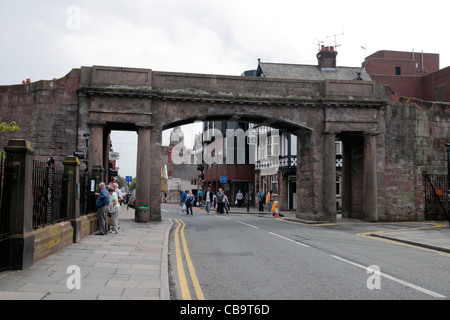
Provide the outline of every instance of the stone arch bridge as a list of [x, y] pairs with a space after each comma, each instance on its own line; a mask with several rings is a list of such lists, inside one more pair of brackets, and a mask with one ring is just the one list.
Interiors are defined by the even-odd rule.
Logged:
[[445, 164], [444, 144], [450, 137], [450, 107], [446, 104], [432, 103], [400, 97], [380, 83], [364, 81], [342, 81], [334, 80], [316, 81], [162, 72], [146, 69], [94, 66], [74, 69], [64, 78], [21, 85], [0, 87], [0, 114], [4, 121], [16, 121], [22, 129], [13, 135], [7, 132], [0, 140], [2, 148], [11, 137], [29, 140], [37, 155], [61, 157], [72, 154], [74, 150], [85, 151], [84, 134], [90, 133], [89, 160], [89, 173], [98, 182], [106, 180], [108, 156], [107, 143], [111, 130], [130, 130], [138, 132], [137, 188], [136, 207], [150, 207], [150, 216], [136, 213], [137, 221], [160, 221], [160, 184], [163, 130], [196, 121], [221, 120], [250, 122], [284, 130], [298, 137], [297, 194], [297, 217], [301, 219], [336, 222], [335, 194], [336, 190], [335, 138], [340, 137], [344, 145], [343, 206], [345, 216], [372, 221], [423, 220], [422, 174], [425, 170], [442, 169]]

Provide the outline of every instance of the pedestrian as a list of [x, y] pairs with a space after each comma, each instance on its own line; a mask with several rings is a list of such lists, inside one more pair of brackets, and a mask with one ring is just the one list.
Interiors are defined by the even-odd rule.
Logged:
[[211, 204], [213, 200], [213, 194], [209, 186], [204, 194], [205, 206], [206, 212], [209, 216], [210, 212]]
[[224, 192], [224, 208], [226, 212], [226, 214], [229, 214], [229, 210], [228, 209], [229, 205], [229, 201], [228, 198]]
[[114, 190], [117, 195], [119, 204], [121, 205], [124, 201], [124, 198], [122, 193], [118, 186], [118, 183], [113, 183]]
[[264, 203], [265, 199], [263, 190], [261, 188], [257, 195], [259, 202], [259, 212], [263, 212], [264, 210]]
[[189, 195], [186, 198], [185, 205], [186, 203], [186, 214], [189, 215], [189, 210], [190, 212], [190, 214], [193, 215], [193, 209], [192, 209], [195, 199], [194, 194], [193, 196], [192, 191], [189, 191]]
[[112, 186], [108, 186], [108, 190], [110, 195], [110, 206], [112, 203], [113, 208], [113, 212], [111, 212], [112, 228], [112, 229], [111, 233], [116, 234], [118, 233], [118, 220], [120, 208], [120, 204], [118, 198], [118, 196], [116, 192]]
[[108, 207], [110, 199], [110, 195], [108, 191], [105, 186], [105, 182], [101, 182], [99, 185], [100, 192], [94, 194], [98, 196], [96, 202], [98, 222], [98, 226], [99, 230], [95, 235], [106, 235], [107, 231], [107, 221]]
[[217, 213], [222, 214], [224, 213], [224, 202], [225, 196], [222, 190], [222, 188], [219, 188], [219, 190], [216, 195], [217, 203]]
[[202, 190], [199, 190], [198, 193], [198, 202], [199, 202], [198, 206], [201, 207], [202, 207], [202, 197], [203, 193]]
[[268, 212], [270, 213], [272, 208], [273, 200], [273, 191], [271, 190], [267, 195], [266, 200], [267, 205], [268, 203]]
[[243, 198], [243, 195], [240, 189], [236, 195], [237, 204], [239, 208], [241, 207]]
[[186, 191], [183, 191], [182, 195], [181, 193], [181, 198], [180, 205], [182, 209], [181, 213], [186, 210], [186, 206], [185, 204], [187, 196], [187, 195]]

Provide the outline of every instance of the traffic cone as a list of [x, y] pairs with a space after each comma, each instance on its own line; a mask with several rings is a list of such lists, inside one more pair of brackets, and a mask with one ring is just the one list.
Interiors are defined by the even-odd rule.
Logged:
[[273, 215], [274, 219], [275, 218], [281, 217], [279, 216], [278, 207], [278, 202], [276, 201], [275, 203], [274, 201], [275, 211]]

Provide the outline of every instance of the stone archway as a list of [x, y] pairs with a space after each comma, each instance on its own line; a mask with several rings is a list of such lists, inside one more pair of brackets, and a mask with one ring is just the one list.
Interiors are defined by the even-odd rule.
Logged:
[[378, 138], [379, 133], [384, 131], [384, 121], [379, 120], [381, 110], [385, 103], [381, 84], [365, 82], [325, 81], [301, 81], [239, 77], [154, 72], [150, 70], [93, 66], [89, 68], [82, 68], [79, 94], [81, 118], [79, 122], [81, 131], [84, 127], [91, 131], [90, 172], [99, 179], [104, 173], [106, 152], [104, 148], [108, 127], [123, 126], [138, 132], [137, 195], [137, 207], [136, 220], [141, 221], [160, 220], [160, 182], [162, 149], [161, 142], [163, 129], [196, 121], [205, 121], [217, 119], [256, 123], [280, 129], [298, 136], [297, 179], [297, 217], [310, 220], [336, 221], [335, 192], [335, 137], [343, 133], [364, 132], [363, 179], [362, 210], [365, 218], [372, 221], [377, 220], [377, 179], [376, 154], [377, 148], [384, 148], [384, 141]]

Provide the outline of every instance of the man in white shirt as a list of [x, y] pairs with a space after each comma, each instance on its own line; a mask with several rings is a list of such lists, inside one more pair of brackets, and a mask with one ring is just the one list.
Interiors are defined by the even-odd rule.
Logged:
[[210, 214], [210, 210], [213, 197], [213, 194], [209, 186], [204, 194], [205, 206], [207, 215], [208, 214]]

